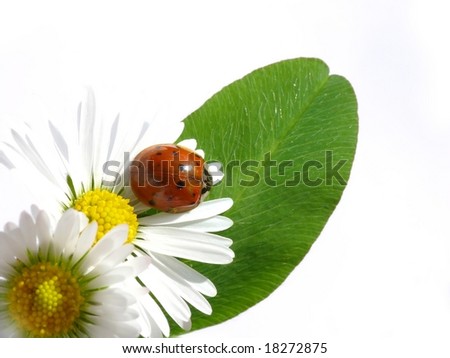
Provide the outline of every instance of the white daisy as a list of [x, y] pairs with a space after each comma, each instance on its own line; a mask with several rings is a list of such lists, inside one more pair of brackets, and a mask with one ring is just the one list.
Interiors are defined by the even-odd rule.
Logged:
[[66, 210], [53, 231], [49, 218], [45, 212], [32, 207], [33, 216], [25, 212], [21, 213], [19, 225], [8, 223], [0, 234], [0, 337], [136, 337], [140, 334], [136, 297], [126, 292], [126, 282], [134, 282], [134, 277], [149, 265], [151, 259], [145, 256], [124, 261], [134, 249], [132, 244], [124, 244], [128, 234], [128, 225], [120, 225], [109, 231], [98, 245], [93, 246], [96, 237], [97, 225], [95, 221], [89, 224], [85, 215], [72, 209]]
[[[211, 306], [204, 296], [216, 296], [216, 289], [211, 281], [182, 262], [178, 258], [214, 264], [227, 264], [233, 260], [234, 254], [230, 248], [232, 240], [212, 233], [228, 229], [233, 221], [220, 215], [232, 206], [232, 200], [228, 198], [206, 201], [191, 211], [177, 214], [160, 213], [150, 216], [149, 208], [139, 203], [128, 186], [124, 186], [127, 162], [143, 149], [151, 145], [174, 142], [182, 132], [183, 123], [165, 126], [155, 120], [151, 122], [145, 122], [136, 134], [119, 127], [124, 124], [117, 118], [109, 125], [95, 120], [95, 106], [93, 92], [88, 89], [86, 99], [79, 107], [75, 128], [71, 129], [69, 124], [65, 135], [50, 122], [49, 131], [39, 128], [22, 132], [12, 131], [12, 140], [3, 144], [3, 149], [0, 153], [0, 163], [11, 169], [17, 169], [20, 178], [24, 172], [28, 179], [31, 175], [39, 180], [32, 183], [50, 204], [56, 199], [60, 205], [54, 209], [55, 216], [63, 209], [74, 208], [85, 213], [90, 221], [94, 220], [98, 222], [97, 241], [117, 225], [125, 223], [129, 225], [128, 242], [135, 245], [134, 256], [149, 256], [152, 260], [148, 269], [141, 273], [135, 284], [135, 293], [142, 293], [142, 285], [149, 289], [150, 295], [139, 295], [139, 308], [143, 325], [141, 336], [168, 336], [170, 332], [168, 323], [157, 302], [185, 330], [191, 329], [191, 313], [188, 303], [207, 315], [212, 313]], [[195, 149], [195, 140], [180, 142], [181, 145]], [[202, 157], [204, 152], [196, 150]], [[213, 178], [220, 176], [214, 173]]]

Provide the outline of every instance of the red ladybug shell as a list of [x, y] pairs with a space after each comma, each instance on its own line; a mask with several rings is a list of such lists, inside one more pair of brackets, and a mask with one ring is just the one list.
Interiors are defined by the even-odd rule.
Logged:
[[200, 203], [202, 196], [208, 192], [212, 185], [212, 179], [205, 167], [204, 163], [204, 159], [189, 149], [172, 144], [162, 144], [148, 147], [139, 153], [130, 165], [130, 183], [132, 191], [139, 201], [145, 205], [149, 206], [162, 211], [174, 213], [183, 212], [193, 209]]

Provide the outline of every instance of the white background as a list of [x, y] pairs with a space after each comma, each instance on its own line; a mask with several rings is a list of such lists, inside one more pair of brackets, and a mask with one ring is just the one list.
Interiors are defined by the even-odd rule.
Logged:
[[[284, 59], [296, 57], [319, 57], [329, 65], [331, 72], [345, 76], [354, 86], [359, 102], [360, 131], [356, 159], [349, 184], [337, 209], [308, 255], [280, 288], [264, 301], [236, 318], [220, 325], [189, 334], [197, 339], [328, 342], [330, 357], [447, 357], [450, 353], [447, 344], [450, 332], [450, 237], [449, 142], [450, 136], [449, 91], [448, 10], [442, 1], [363, 1], [359, 0], [273, 1], [181, 1], [80, 1], [68, 2], [28, 1], [2, 2], [0, 6], [0, 130], [3, 134], [11, 121], [33, 121], [34, 117], [62, 121], [75, 113], [79, 91], [85, 85], [92, 85], [105, 116], [132, 113], [138, 107], [169, 108], [168, 121], [184, 118], [222, 87], [259, 67]], [[18, 219], [19, 212], [29, 204], [29, 198], [1, 169], [0, 223]]]

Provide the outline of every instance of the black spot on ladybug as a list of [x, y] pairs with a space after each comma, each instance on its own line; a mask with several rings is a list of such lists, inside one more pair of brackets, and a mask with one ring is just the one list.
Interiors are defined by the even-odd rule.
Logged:
[[156, 204], [154, 200], [153, 199], [148, 202], [150, 204], [148, 205], [154, 206]]
[[156, 155], [160, 156], [161, 154], [162, 156], [162, 152], [157, 152]]
[[182, 180], [180, 180], [176, 182], [176, 185], [178, 189], [181, 189], [185, 187], [186, 186], [186, 182]]

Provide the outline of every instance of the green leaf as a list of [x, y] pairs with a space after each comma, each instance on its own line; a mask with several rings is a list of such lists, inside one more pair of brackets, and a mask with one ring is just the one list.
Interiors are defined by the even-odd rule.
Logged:
[[[180, 139], [196, 138], [199, 147], [205, 150], [207, 160], [221, 161], [226, 176], [223, 182], [212, 190], [210, 198], [231, 197], [235, 204], [225, 215], [234, 220], [233, 228], [219, 234], [234, 239], [233, 247], [236, 257], [232, 264], [221, 266], [191, 263], [193, 267], [211, 279], [219, 290], [217, 296], [210, 299], [214, 313], [210, 316], [193, 312], [193, 330], [217, 324], [233, 317], [259, 302], [275, 290], [301, 261], [319, 235], [339, 201], [349, 176], [355, 152], [358, 131], [357, 104], [353, 89], [344, 77], [329, 74], [329, 69], [321, 60], [301, 58], [279, 62], [257, 70], [226, 87], [212, 97], [200, 108], [185, 119], [185, 129]], [[172, 327], [175, 334], [180, 333], [179, 329]]]

